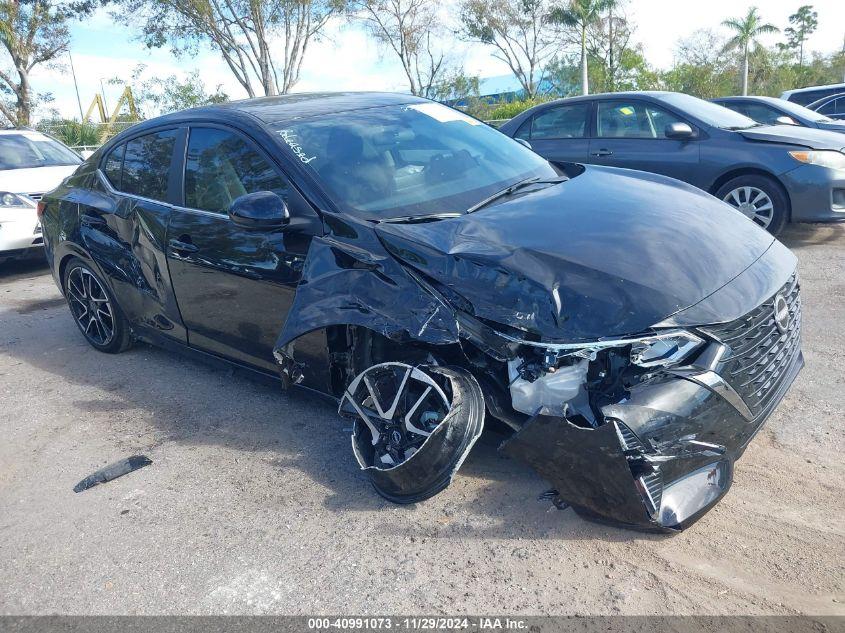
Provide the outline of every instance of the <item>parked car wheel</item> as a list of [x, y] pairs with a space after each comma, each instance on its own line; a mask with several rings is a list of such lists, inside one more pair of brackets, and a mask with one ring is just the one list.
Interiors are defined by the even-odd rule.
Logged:
[[79, 259], [75, 259], [66, 266], [63, 283], [66, 298], [76, 323], [83, 335], [92, 347], [106, 353], [117, 353], [127, 350], [131, 345], [130, 328], [127, 320], [111, 293], [93, 270]]
[[341, 400], [340, 414], [354, 419], [352, 441], [354, 455], [376, 490], [383, 497], [396, 503], [415, 503], [433, 496], [446, 488], [482, 431], [485, 411], [481, 388], [471, 374], [461, 369], [436, 366], [413, 366], [403, 363], [389, 362], [372, 366], [354, 378]]
[[786, 223], [788, 215], [788, 201], [780, 186], [770, 178], [754, 174], [736, 177], [725, 184], [716, 192], [716, 197], [726, 202], [737, 209], [760, 226], [775, 235], [779, 234]]

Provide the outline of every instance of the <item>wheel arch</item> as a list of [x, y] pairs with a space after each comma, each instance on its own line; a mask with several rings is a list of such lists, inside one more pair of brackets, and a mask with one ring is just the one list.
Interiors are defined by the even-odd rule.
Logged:
[[732, 169], [719, 176], [711, 185], [707, 190], [711, 195], [715, 195], [718, 190], [729, 181], [740, 176], [753, 175], [764, 177], [772, 181], [782, 192], [787, 202], [787, 222], [791, 222], [792, 214], [792, 201], [788, 191], [778, 177], [773, 173], [767, 170], [757, 167], [746, 166]]

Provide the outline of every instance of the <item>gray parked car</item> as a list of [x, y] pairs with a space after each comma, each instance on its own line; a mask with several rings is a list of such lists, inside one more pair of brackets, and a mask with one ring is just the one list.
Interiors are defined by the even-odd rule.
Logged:
[[[760, 123], [768, 125], [794, 125], [845, 133], [845, 121], [837, 121], [825, 115], [803, 106], [777, 98], [762, 96], [732, 96], [714, 99], [710, 101], [744, 115]], [[845, 98], [843, 98], [843, 108], [845, 108]]]
[[717, 196], [772, 233], [777, 234], [788, 221], [845, 221], [845, 140], [841, 134], [822, 130], [789, 126], [766, 126], [724, 107], [687, 95], [669, 92], [628, 92], [570, 98], [538, 105], [511, 119], [500, 128], [506, 134], [529, 144], [538, 154], [555, 163], [591, 163], [655, 172], [685, 181]]

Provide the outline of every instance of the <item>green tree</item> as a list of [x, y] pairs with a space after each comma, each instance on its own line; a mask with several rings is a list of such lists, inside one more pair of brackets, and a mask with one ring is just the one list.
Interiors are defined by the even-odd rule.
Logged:
[[447, 33], [438, 16], [438, 5], [436, 0], [351, 0], [349, 6], [353, 20], [361, 22], [379, 44], [393, 52], [400, 61], [412, 94], [427, 97], [433, 97], [436, 85], [453, 69], [454, 64], [450, 63], [450, 57], [443, 42]]
[[[617, 4], [616, 0], [570, 0], [568, 5], [553, 12], [552, 19], [566, 26], [577, 29], [581, 53], [580, 61], [582, 94], [589, 95], [589, 77], [587, 39], [588, 30], [601, 20], [601, 15], [603, 11], [611, 9]], [[609, 23], [612, 25], [612, 15]]]
[[142, 79], [146, 69], [145, 64], [140, 64], [133, 69], [130, 79], [118, 77], [110, 78], [108, 84], [123, 86], [128, 85], [131, 89], [139, 114], [145, 118], [196, 107], [229, 101], [229, 97], [219, 84], [213, 92], [209, 92], [200, 77], [199, 71], [193, 71], [181, 79], [175, 75]]
[[543, 78], [543, 70], [548, 62], [560, 48], [560, 26], [551, 19], [552, 6], [548, 0], [463, 0], [460, 6], [461, 29], [460, 34], [464, 39], [490, 45], [493, 49], [492, 56], [506, 63], [521, 85], [526, 98], [532, 98], [536, 95]]
[[169, 45], [176, 54], [194, 53], [202, 45], [208, 45], [220, 55], [235, 78], [250, 97], [256, 96], [256, 80], [261, 94], [272, 95], [288, 92], [299, 80], [302, 63], [309, 44], [319, 37], [329, 19], [343, 8], [343, 0], [112, 0], [120, 6], [114, 17], [140, 30], [143, 41], [150, 47]]
[[25, 126], [30, 124], [34, 106], [45, 96], [34, 93], [31, 83], [31, 73], [37, 66], [55, 62], [60, 55], [67, 51], [69, 42], [68, 23], [75, 18], [88, 13], [94, 8], [93, 2], [62, 2], [54, 0], [0, 0], [0, 114], [13, 125]]
[[777, 27], [768, 23], [763, 23], [756, 7], [750, 7], [746, 15], [741, 18], [735, 18], [723, 21], [722, 25], [732, 30], [735, 34], [727, 43], [727, 49], [738, 49], [742, 52], [743, 58], [742, 85], [742, 95], [748, 95], [749, 56], [749, 50], [752, 44], [756, 46], [758, 36], [763, 34], [780, 32]]
[[804, 58], [804, 43], [808, 38], [816, 29], [818, 25], [818, 13], [814, 11], [812, 5], [803, 5], [793, 14], [789, 16], [788, 20], [792, 26], [785, 28], [784, 33], [787, 37], [787, 42], [785, 47], [792, 50], [798, 49], [799, 53], [799, 66], [803, 66]]

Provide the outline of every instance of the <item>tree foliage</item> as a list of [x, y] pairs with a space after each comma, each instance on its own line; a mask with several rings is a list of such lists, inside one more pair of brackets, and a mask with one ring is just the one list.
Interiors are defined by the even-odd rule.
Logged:
[[378, 43], [395, 54], [402, 66], [412, 94], [427, 97], [433, 97], [439, 86], [450, 73], [454, 72], [454, 61], [443, 44], [447, 33], [438, 14], [438, 3], [434, 0], [352, 0], [349, 6], [353, 19], [362, 23]]
[[[175, 54], [194, 53], [200, 45], [207, 45], [220, 54], [229, 70], [251, 98], [258, 94], [271, 95], [288, 92], [299, 80], [303, 60], [310, 43], [321, 34], [329, 19], [343, 8], [343, 0], [115, 0], [121, 7], [116, 17], [133, 26], [140, 27], [143, 41], [150, 47], [170, 46]], [[282, 56], [274, 54], [276, 40], [282, 40]]]
[[67, 50], [69, 40], [68, 23], [75, 18], [88, 13], [94, 8], [94, 1], [62, 2], [54, 0], [0, 0], [0, 115], [14, 125], [26, 126], [30, 124], [33, 111], [38, 102], [46, 96], [34, 93], [31, 82], [31, 73], [38, 66], [53, 62]]
[[531, 98], [535, 96], [542, 81], [545, 66], [560, 48], [560, 24], [552, 18], [553, 5], [547, 0], [464, 0], [460, 6], [460, 15], [462, 24], [461, 33], [465, 39], [489, 45], [493, 50], [492, 56], [506, 63], [520, 84], [527, 97]]
[[[576, 40], [580, 46], [581, 90], [584, 95], [589, 94], [589, 82], [588, 33], [596, 24], [600, 22], [604, 11], [611, 11], [618, 4], [617, 0], [569, 0], [568, 5], [554, 9], [551, 15], [553, 21], [576, 30]], [[612, 12], [609, 18], [609, 24], [612, 30], [613, 23]], [[611, 59], [613, 50], [611, 46]]]
[[788, 19], [791, 25], [783, 31], [787, 38], [787, 43], [782, 45], [782, 48], [793, 51], [798, 50], [799, 59], [798, 64], [803, 67], [804, 57], [804, 43], [808, 38], [816, 29], [818, 25], [818, 14], [811, 5], [803, 5], [794, 14], [790, 15]]
[[128, 82], [123, 78], [117, 77], [112, 78], [107, 82], [112, 85], [128, 85], [131, 89], [138, 111], [143, 119], [185, 109], [229, 101], [229, 96], [222, 90], [222, 86], [218, 85], [213, 92], [209, 92], [201, 79], [198, 71], [194, 71], [181, 79], [175, 75], [143, 79], [146, 69], [145, 65], [140, 64], [133, 70], [131, 78]]
[[725, 46], [726, 50], [737, 49], [741, 51], [743, 58], [742, 91], [743, 96], [748, 94], [749, 56], [751, 46], [757, 44], [757, 39], [760, 35], [779, 32], [777, 27], [768, 23], [764, 23], [756, 7], [750, 7], [744, 17], [725, 20], [722, 25], [735, 33], [727, 42]]

